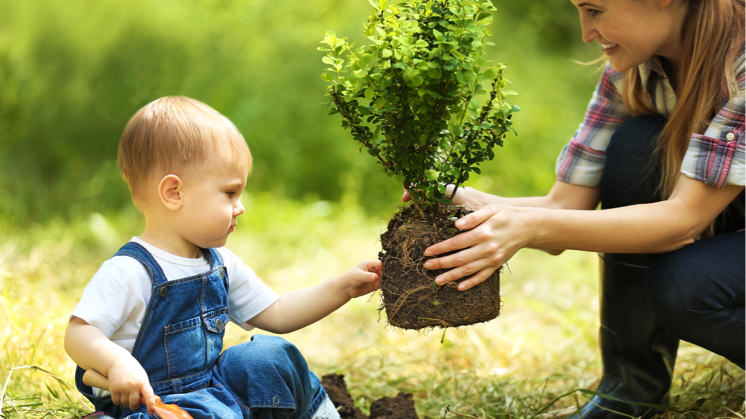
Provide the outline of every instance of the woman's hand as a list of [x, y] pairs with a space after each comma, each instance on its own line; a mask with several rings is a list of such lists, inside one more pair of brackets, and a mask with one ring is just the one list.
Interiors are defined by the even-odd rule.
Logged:
[[484, 281], [505, 263], [520, 249], [529, 243], [531, 231], [524, 220], [523, 214], [534, 209], [493, 204], [486, 206], [459, 219], [455, 224], [458, 229], [466, 231], [426, 249], [425, 256], [435, 256], [449, 252], [458, 251], [449, 255], [428, 260], [424, 265], [426, 269], [443, 269], [454, 268], [437, 276], [435, 282], [440, 285], [470, 276], [459, 283], [458, 289], [463, 291], [473, 287]]

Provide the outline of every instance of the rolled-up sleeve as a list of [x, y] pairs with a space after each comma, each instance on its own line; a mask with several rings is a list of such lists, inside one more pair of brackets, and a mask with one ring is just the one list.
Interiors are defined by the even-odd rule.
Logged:
[[590, 101], [585, 114], [584, 119], [568, 144], [563, 148], [556, 162], [556, 172], [557, 180], [572, 184], [593, 187], [599, 186], [605, 162], [606, 149], [613, 134], [619, 126], [629, 119], [629, 114], [627, 110], [617, 87], [621, 81], [622, 74], [617, 72], [607, 65]]
[[744, 160], [745, 151], [744, 124], [744, 80], [743, 57], [740, 61], [740, 70], [737, 74], [738, 91], [729, 98], [727, 102], [717, 113], [703, 134], [694, 134], [691, 139], [682, 164], [681, 172], [687, 176], [702, 181], [706, 184], [717, 187], [722, 187], [728, 185], [744, 186], [745, 177]]

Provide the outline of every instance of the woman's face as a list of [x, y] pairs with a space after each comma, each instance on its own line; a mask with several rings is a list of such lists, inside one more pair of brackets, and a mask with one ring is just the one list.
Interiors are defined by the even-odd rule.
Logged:
[[608, 57], [611, 66], [619, 72], [641, 64], [656, 54], [668, 59], [674, 66], [678, 66], [681, 54], [681, 30], [685, 16], [686, 5], [684, 0], [570, 0], [578, 10], [583, 38], [585, 43], [597, 42]]

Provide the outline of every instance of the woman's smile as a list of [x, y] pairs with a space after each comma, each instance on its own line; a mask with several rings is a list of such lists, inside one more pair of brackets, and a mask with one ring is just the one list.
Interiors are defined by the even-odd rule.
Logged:
[[600, 44], [603, 50], [606, 55], [611, 55], [617, 50], [618, 46], [618, 44], [606, 44], [602, 43]]

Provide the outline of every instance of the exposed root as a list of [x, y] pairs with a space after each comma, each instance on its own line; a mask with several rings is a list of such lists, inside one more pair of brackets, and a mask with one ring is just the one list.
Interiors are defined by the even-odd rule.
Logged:
[[387, 230], [381, 237], [383, 250], [379, 255], [383, 263], [383, 272], [381, 286], [383, 293], [383, 303], [381, 309], [385, 308], [390, 324], [398, 327], [416, 329], [427, 327], [449, 327], [470, 324], [489, 320], [498, 315], [500, 309], [499, 286], [499, 270], [486, 281], [468, 291], [458, 291], [456, 282], [439, 286], [434, 283], [434, 278], [443, 271], [425, 270], [423, 264], [427, 259], [423, 254], [427, 247], [453, 236], [458, 231], [453, 228], [453, 217], [459, 217], [465, 214], [462, 207], [431, 207], [427, 220], [422, 218], [410, 206], [400, 211], [390, 222]]
[[413, 288], [398, 296], [395, 302], [390, 305], [387, 312], [390, 317], [395, 317], [399, 310], [403, 307], [405, 303], [410, 302], [411, 304], [410, 296], [420, 291], [426, 290], [429, 287], [421, 286], [416, 288]]

